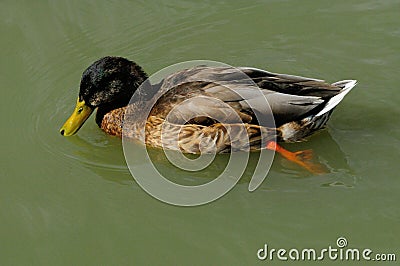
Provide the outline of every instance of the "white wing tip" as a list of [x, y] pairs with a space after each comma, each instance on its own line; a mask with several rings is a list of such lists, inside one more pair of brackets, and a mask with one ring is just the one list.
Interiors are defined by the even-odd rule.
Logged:
[[326, 105], [316, 116], [320, 116], [328, 112], [338, 105], [343, 99], [357, 83], [357, 80], [343, 80], [333, 83], [332, 85], [338, 86], [343, 88], [340, 93], [336, 95], [329, 100]]
[[332, 84], [333, 85], [341, 87], [342, 86], [343, 88], [341, 93], [345, 90], [349, 90], [353, 88], [357, 83], [357, 80], [341, 80], [343, 81], [339, 81]]

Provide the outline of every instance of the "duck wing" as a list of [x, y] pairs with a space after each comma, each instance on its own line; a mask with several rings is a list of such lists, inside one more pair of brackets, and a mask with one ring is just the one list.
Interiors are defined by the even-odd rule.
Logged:
[[320, 97], [324, 99], [330, 98], [336, 95], [340, 92], [342, 88], [328, 83], [323, 80], [311, 78], [292, 75], [284, 74], [278, 74], [255, 68], [245, 67], [238, 68], [247, 75], [261, 88], [287, 94], [302, 96], [313, 96]]
[[[162, 95], [158, 100], [152, 111], [151, 115], [165, 118], [171, 110], [181, 103], [195, 96], [204, 97], [196, 101], [183, 105], [174, 112], [175, 118], [181, 117], [180, 121], [188, 122], [184, 118], [197, 117], [189, 121], [191, 123], [208, 125], [216, 122], [220, 118], [227, 122], [232, 114], [232, 107], [244, 123], [258, 124], [258, 116], [274, 116], [276, 127], [292, 121], [297, 121], [313, 113], [317, 114], [322, 110], [329, 99], [339, 94], [342, 88], [317, 79], [274, 73], [254, 68], [244, 67], [237, 68], [229, 67], [210, 67], [202, 66], [180, 71], [170, 75], [160, 83], [158, 92]], [[221, 102], [209, 101], [210, 97], [218, 100]]]

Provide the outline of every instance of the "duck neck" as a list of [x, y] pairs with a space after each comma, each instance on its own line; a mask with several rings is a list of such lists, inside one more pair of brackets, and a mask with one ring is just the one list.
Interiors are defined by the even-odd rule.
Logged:
[[103, 119], [106, 114], [113, 110], [123, 107], [127, 105], [129, 101], [129, 97], [128, 100], [127, 98], [128, 102], [122, 102], [124, 101], [118, 102], [114, 102], [107, 104], [102, 105], [97, 108], [96, 116], [95, 120], [98, 126], [101, 127], [101, 124]]
[[134, 94], [139, 86], [148, 79], [147, 74], [143, 71], [141, 67], [135, 63], [132, 63], [131, 68], [131, 76], [134, 81], [133, 83], [130, 83], [130, 89], [125, 91], [124, 95], [121, 95], [118, 100], [108, 103], [100, 105], [97, 110], [96, 117], [96, 122], [100, 128], [101, 126], [102, 120], [107, 113], [113, 110], [124, 107], [128, 105], [131, 98]]

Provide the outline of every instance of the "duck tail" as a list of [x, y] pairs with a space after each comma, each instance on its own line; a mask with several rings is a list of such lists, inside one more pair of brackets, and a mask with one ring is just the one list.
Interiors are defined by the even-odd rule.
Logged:
[[342, 90], [336, 95], [330, 99], [328, 101], [324, 107], [316, 116], [321, 116], [326, 113], [330, 111], [337, 106], [350, 91], [357, 83], [357, 81], [355, 80], [343, 80], [333, 83], [332, 85], [342, 88]]

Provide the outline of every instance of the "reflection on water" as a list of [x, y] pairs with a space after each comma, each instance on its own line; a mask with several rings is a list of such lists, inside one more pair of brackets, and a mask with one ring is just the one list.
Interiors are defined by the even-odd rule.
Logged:
[[[102, 170], [107, 171], [107, 176], [114, 171], [117, 177], [121, 173], [127, 173], [127, 167], [122, 153], [122, 149], [119, 138], [107, 136], [102, 132], [97, 132], [100, 134], [84, 138], [79, 136], [67, 139], [74, 145], [73, 150], [68, 150], [58, 151], [59, 153], [72, 159], [88, 165], [90, 169], [101, 175]], [[319, 133], [315, 140], [310, 143], [300, 144], [284, 144], [288, 149], [295, 150], [307, 149], [311, 146], [314, 152], [314, 160], [325, 166], [328, 171], [325, 175], [340, 177], [339, 179], [327, 184], [321, 186], [342, 184], [346, 187], [352, 187], [356, 182], [353, 172], [347, 162], [346, 157], [337, 142], [330, 135], [326, 130]], [[199, 185], [210, 181], [217, 177], [225, 168], [230, 158], [229, 154], [219, 154], [208, 167], [199, 171], [187, 171], [178, 168], [167, 159], [162, 149], [147, 147], [150, 158], [159, 172], [169, 179], [179, 184], [190, 185]], [[318, 179], [322, 175], [314, 175], [301, 167], [289, 161], [277, 154], [275, 157], [275, 162], [268, 175], [272, 176], [278, 173], [283, 174], [287, 177], [296, 178], [313, 178]], [[252, 177], [259, 158], [259, 152], [252, 152], [246, 169], [239, 183], [249, 183]], [[268, 187], [268, 179], [266, 179], [264, 187]], [[189, 155], [189, 157], [195, 157], [195, 155]], [[95, 132], [100, 131], [94, 128]], [[50, 144], [46, 142], [46, 147]]]

